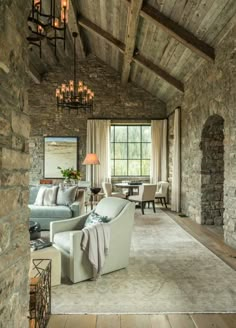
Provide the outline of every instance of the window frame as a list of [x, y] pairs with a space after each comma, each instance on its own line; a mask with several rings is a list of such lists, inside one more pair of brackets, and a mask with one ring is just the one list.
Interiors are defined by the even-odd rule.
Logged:
[[[151, 151], [150, 153], [150, 157], [148, 158], [143, 158], [143, 154], [142, 147], [143, 143], [151, 146], [151, 138], [149, 142], [147, 141], [142, 141], [143, 132], [142, 129], [143, 126], [147, 126], [150, 127], [150, 133], [151, 131], [151, 125], [149, 124], [140, 124], [136, 123], [138, 124], [111, 124], [111, 130], [113, 126], [114, 127], [114, 131], [113, 140], [110, 139], [110, 143], [111, 147], [113, 146], [113, 159], [111, 155], [110, 159], [111, 163], [111, 167], [113, 167], [112, 164], [113, 161], [114, 168], [111, 173], [111, 177], [113, 178], [126, 177], [143, 177], [145, 178], [150, 177], [150, 172], [148, 175], [142, 174], [142, 165], [142, 161], [151, 161]], [[122, 160], [127, 161], [127, 174], [125, 175], [113, 175], [113, 171], [115, 174], [115, 164], [117, 160]], [[115, 139], [115, 127], [126, 127], [127, 129], [127, 141], [125, 142], [116, 142]], [[140, 172], [141, 174], [137, 175], [133, 175], [129, 174], [129, 161], [131, 160], [140, 161]], [[126, 154], [126, 158], [116, 158], [115, 155], [115, 145], [117, 144], [126, 144], [127, 146]], [[128, 141], [129, 137], [129, 127], [140, 127], [140, 141]], [[140, 146], [140, 160], [138, 157], [137, 159], [133, 158], [129, 158], [129, 144], [139, 144]], [[110, 153], [112, 154], [112, 148], [111, 149]]]

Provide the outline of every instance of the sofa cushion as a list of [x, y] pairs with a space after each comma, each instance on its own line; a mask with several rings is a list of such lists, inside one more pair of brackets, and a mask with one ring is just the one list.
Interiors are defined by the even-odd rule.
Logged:
[[57, 195], [57, 202], [56, 200], [57, 205], [71, 205], [75, 200], [76, 192], [78, 188], [77, 186], [67, 187], [60, 186]]
[[60, 187], [56, 186], [52, 186], [51, 188], [46, 188], [44, 194], [43, 201], [43, 205], [46, 206], [56, 206], [56, 202], [58, 189]]
[[130, 202], [126, 200], [121, 198], [112, 197], [108, 197], [103, 199], [97, 204], [96, 209], [96, 213], [100, 215], [101, 216], [107, 216], [111, 219], [112, 219], [118, 216], [119, 214], [123, 209], [123, 208]]
[[43, 206], [29, 205], [29, 207], [31, 211], [30, 218], [70, 218], [72, 217], [72, 213], [69, 207], [65, 206]]
[[39, 190], [40, 186], [30, 186], [29, 191], [29, 204], [34, 204], [35, 201]]
[[106, 216], [102, 216], [98, 214], [94, 211], [90, 213], [87, 218], [85, 222], [84, 227], [87, 227], [101, 222], [106, 223], [110, 221], [111, 219]]
[[47, 187], [42, 186], [44, 187], [40, 187], [37, 194], [34, 204], [34, 205], [38, 206], [42, 206], [43, 204], [44, 196], [46, 188]]

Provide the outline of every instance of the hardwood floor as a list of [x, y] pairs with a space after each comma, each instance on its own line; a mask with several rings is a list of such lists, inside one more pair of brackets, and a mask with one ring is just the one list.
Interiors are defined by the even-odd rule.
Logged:
[[190, 314], [148, 315], [129, 315], [123, 314], [125, 315], [55, 315], [51, 316], [48, 326], [48, 328], [236, 328], [236, 314]]
[[[149, 315], [136, 314], [134, 315], [120, 314], [122, 315], [115, 314], [113, 315], [52, 315], [47, 328], [236, 328], [236, 314], [171, 314]], [[209, 249], [235, 270], [236, 270], [236, 250], [232, 248], [224, 243], [222, 227], [215, 228], [211, 226], [203, 226], [196, 223], [186, 217], [180, 217], [167, 209], [162, 209], [170, 216], [185, 230]]]
[[[166, 213], [186, 231], [210, 250], [214, 253], [226, 263], [236, 271], [236, 250], [224, 243], [223, 229], [221, 227], [217, 227], [204, 225], [200, 225], [195, 222], [193, 222], [190, 218], [186, 217], [181, 217], [168, 210], [163, 209]], [[235, 326], [236, 328], [236, 323]]]

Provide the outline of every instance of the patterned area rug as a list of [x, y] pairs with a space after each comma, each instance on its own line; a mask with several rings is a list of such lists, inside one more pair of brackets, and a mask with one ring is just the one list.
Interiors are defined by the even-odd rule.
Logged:
[[166, 214], [159, 209], [155, 215], [149, 208], [144, 216], [140, 214], [140, 210], [136, 211], [129, 268], [105, 275], [96, 281], [88, 281], [75, 284], [64, 284], [52, 288], [52, 314], [101, 313], [178, 313], [205, 312], [236, 312], [236, 272], [227, 265], [211, 252], [187, 233]]

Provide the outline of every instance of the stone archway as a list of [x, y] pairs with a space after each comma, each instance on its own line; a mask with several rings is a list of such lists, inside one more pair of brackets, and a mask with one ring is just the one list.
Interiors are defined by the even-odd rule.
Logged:
[[223, 225], [224, 199], [224, 143], [223, 145], [224, 137], [224, 121], [222, 117], [218, 115], [212, 115], [207, 120], [203, 127], [201, 141], [202, 158], [201, 169], [201, 220], [202, 224], [213, 225]]

